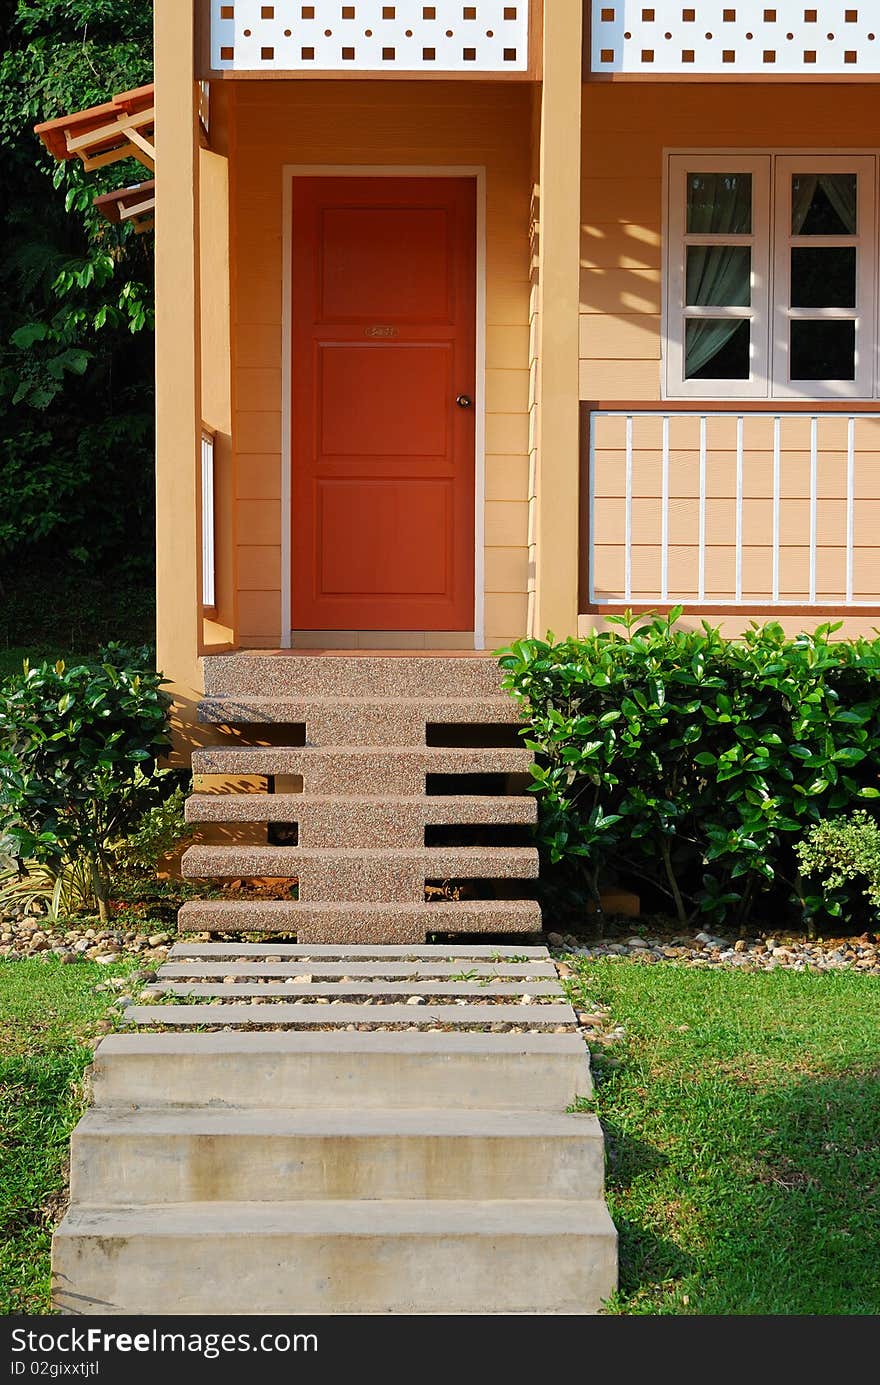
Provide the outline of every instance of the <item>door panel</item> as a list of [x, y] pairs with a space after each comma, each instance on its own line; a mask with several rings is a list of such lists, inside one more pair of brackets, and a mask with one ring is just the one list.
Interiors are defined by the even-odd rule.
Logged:
[[475, 409], [458, 407], [456, 397], [475, 393], [475, 183], [469, 179], [297, 178], [294, 182], [293, 289], [293, 625], [300, 629], [468, 630], [474, 625]]

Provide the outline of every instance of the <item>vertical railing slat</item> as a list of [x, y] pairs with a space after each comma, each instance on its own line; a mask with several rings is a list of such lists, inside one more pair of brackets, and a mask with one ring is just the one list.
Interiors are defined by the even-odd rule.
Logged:
[[856, 419], [851, 417], [848, 421], [847, 440], [847, 505], [846, 538], [846, 600], [849, 605], [854, 601], [854, 549], [855, 527], [855, 431]]
[[774, 420], [773, 437], [773, 493], [772, 504], [773, 508], [772, 521], [772, 602], [778, 605], [780, 598], [780, 556], [781, 534], [781, 436], [782, 420], [778, 415]]
[[596, 458], [596, 429], [597, 415], [591, 411], [589, 418], [588, 505], [588, 595], [590, 606], [596, 604], [595, 574], [596, 562], [595, 482]]
[[809, 560], [809, 604], [816, 604], [817, 594], [817, 562], [818, 540], [817, 524], [818, 516], [818, 417], [814, 415], [811, 419], [810, 442], [810, 511]]
[[662, 482], [661, 515], [661, 601], [665, 604], [668, 600], [669, 584], [669, 473], [670, 451], [670, 419], [667, 414], [662, 421]]
[[744, 419], [741, 415], [737, 420], [736, 445], [736, 531], [735, 542], [736, 546], [735, 567], [735, 598], [737, 605], [742, 601], [743, 581], [743, 511], [744, 489]]
[[705, 601], [706, 583], [706, 528], [707, 506], [707, 467], [708, 445], [708, 419], [705, 415], [700, 418], [700, 453], [699, 476], [699, 543], [698, 566], [698, 599], [701, 603]]
[[628, 603], [632, 595], [632, 515], [633, 493], [633, 415], [628, 415], [626, 419], [625, 505], [625, 598]]

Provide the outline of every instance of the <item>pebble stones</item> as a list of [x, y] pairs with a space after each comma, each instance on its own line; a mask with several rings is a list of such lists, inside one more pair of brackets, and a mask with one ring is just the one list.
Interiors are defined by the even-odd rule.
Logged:
[[865, 934], [857, 938], [810, 941], [801, 937], [762, 937], [727, 939], [702, 930], [692, 935], [664, 937], [646, 931], [645, 936], [633, 935], [624, 940], [598, 940], [587, 943], [571, 934], [550, 933], [547, 938], [552, 949], [563, 956], [634, 962], [639, 964], [667, 962], [695, 968], [758, 971], [788, 970], [822, 972], [852, 970], [880, 976], [880, 938], [874, 934]]
[[76, 927], [54, 922], [44, 917], [0, 917], [0, 957], [15, 961], [38, 957], [48, 960], [54, 957], [66, 965], [84, 961], [110, 966], [130, 957], [148, 963], [164, 961], [177, 935], [170, 931], [147, 933], [113, 926], [97, 927]]

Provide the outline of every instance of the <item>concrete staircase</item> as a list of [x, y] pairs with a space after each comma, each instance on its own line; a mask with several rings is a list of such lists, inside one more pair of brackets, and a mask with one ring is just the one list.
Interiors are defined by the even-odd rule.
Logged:
[[[542, 921], [529, 884], [538, 874], [538, 854], [526, 841], [537, 807], [524, 788], [532, 755], [517, 742], [517, 707], [502, 690], [496, 661], [483, 656], [326, 654], [237, 654], [206, 659], [206, 695], [199, 712], [202, 722], [222, 729], [227, 743], [194, 753], [194, 775], [240, 781], [251, 792], [195, 793], [186, 806], [190, 823], [249, 834], [240, 843], [193, 846], [183, 857], [183, 874], [190, 879], [267, 879], [297, 882], [297, 898], [225, 900], [186, 904], [180, 914], [180, 931], [295, 933], [299, 943], [423, 943], [428, 934], [513, 934], [540, 931]], [[301, 791], [284, 791], [287, 778]]]
[[616, 1235], [603, 1201], [604, 1138], [595, 1117], [565, 1111], [591, 1088], [587, 1050], [545, 949], [286, 946], [183, 944], [174, 949], [149, 1001], [126, 1012], [137, 1032], [105, 1038], [96, 1053], [92, 1081], [93, 1104], [72, 1136], [71, 1206], [53, 1241], [54, 1303], [59, 1312], [80, 1314], [597, 1313], [616, 1285]]

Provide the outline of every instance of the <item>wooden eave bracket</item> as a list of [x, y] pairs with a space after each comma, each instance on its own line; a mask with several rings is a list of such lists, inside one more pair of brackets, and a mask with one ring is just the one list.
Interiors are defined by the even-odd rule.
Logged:
[[94, 205], [105, 219], [114, 224], [124, 224], [128, 222], [132, 224], [136, 234], [143, 234], [153, 228], [155, 219], [155, 181], [151, 180], [146, 182], [104, 194], [94, 199]]
[[[93, 171], [133, 157], [153, 175], [156, 165], [155, 126], [155, 88], [150, 85], [114, 96], [110, 102], [37, 125], [34, 130], [49, 152], [61, 162], [79, 157], [86, 171]], [[116, 224], [130, 221], [139, 235], [154, 225], [155, 199], [155, 182], [151, 181], [95, 198], [95, 205], [106, 219]]]
[[41, 123], [35, 127], [35, 132], [52, 155], [61, 162], [79, 157], [87, 169], [102, 167], [129, 157], [135, 157], [153, 172], [155, 165], [155, 87], [151, 84], [133, 91], [118, 94], [107, 103]]

